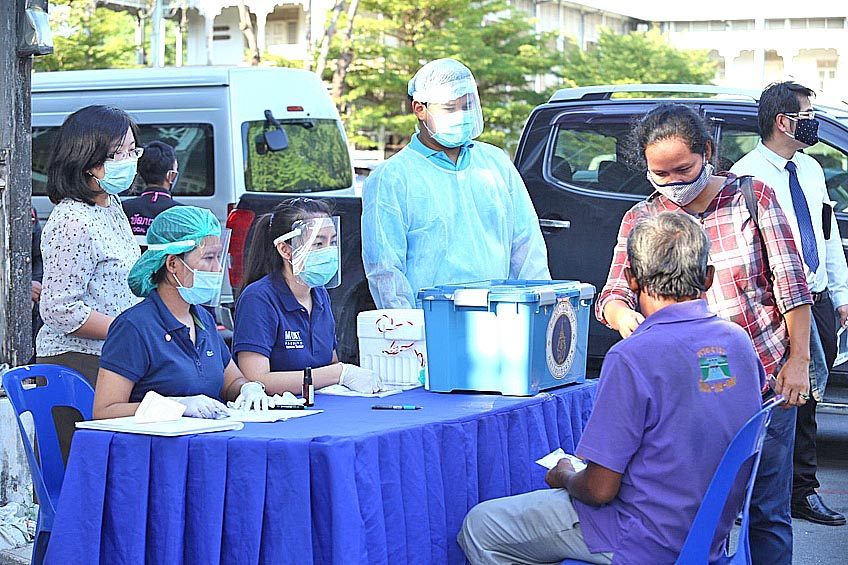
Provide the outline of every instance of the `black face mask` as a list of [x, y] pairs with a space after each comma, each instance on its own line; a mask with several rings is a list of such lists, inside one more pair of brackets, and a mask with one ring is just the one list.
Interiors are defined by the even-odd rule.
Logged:
[[790, 118], [796, 120], [796, 129], [794, 135], [786, 132], [792, 138], [808, 146], [815, 145], [819, 140], [817, 133], [819, 125], [818, 120], [814, 118], [810, 119], [800, 119]]

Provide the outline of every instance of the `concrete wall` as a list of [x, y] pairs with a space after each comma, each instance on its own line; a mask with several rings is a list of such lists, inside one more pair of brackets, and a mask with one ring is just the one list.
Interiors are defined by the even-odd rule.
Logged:
[[[0, 505], [12, 502], [32, 504], [32, 482], [14, 411], [8, 398], [2, 397], [0, 401]], [[31, 421], [28, 430], [31, 439], [34, 436]]]

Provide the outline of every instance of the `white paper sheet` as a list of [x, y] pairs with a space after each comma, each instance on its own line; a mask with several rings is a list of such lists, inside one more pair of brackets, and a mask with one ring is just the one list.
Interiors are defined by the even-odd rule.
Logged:
[[179, 420], [183, 415], [186, 409], [186, 406], [170, 398], [165, 397], [151, 390], [146, 393], [135, 412], [135, 419], [137, 423], [144, 424]]
[[120, 418], [86, 421], [76, 423], [77, 428], [149, 435], [153, 435], [170, 437], [220, 431], [237, 430], [243, 428], [243, 423], [226, 419], [219, 420], [183, 417], [178, 420], [164, 422], [144, 423], [138, 423], [133, 415]]
[[846, 327], [841, 327], [837, 330], [836, 337], [837, 335], [838, 353], [833, 366], [837, 366], [847, 361], [848, 361], [848, 332], [846, 332]]
[[383, 391], [376, 393], [363, 393], [352, 390], [342, 385], [337, 384], [324, 387], [316, 391], [316, 393], [341, 396], [354, 397], [382, 398], [403, 392], [404, 389], [398, 389]]
[[586, 463], [582, 460], [573, 455], [565, 453], [562, 448], [558, 448], [558, 449], [536, 461], [536, 463], [548, 469], [553, 469], [561, 459], [566, 458], [570, 461], [575, 471], [581, 471], [587, 467]]
[[269, 423], [303, 417], [321, 413], [324, 410], [305, 410], [307, 409], [283, 410], [251, 411], [234, 410], [230, 409], [230, 416], [222, 421], [254, 423]]

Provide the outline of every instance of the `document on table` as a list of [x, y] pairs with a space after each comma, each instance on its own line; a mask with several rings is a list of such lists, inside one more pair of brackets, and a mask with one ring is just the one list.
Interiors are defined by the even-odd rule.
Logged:
[[220, 421], [229, 422], [262, 423], [269, 423], [303, 417], [321, 413], [324, 410], [297, 410], [276, 410], [272, 409], [260, 411], [254, 411], [236, 410], [230, 409], [230, 416]]
[[548, 469], [553, 469], [561, 459], [566, 458], [570, 461], [575, 471], [581, 471], [586, 468], [587, 464], [582, 460], [573, 455], [565, 453], [562, 448], [558, 448], [558, 449], [536, 461], [536, 463]]
[[224, 419], [220, 420], [184, 417], [176, 420], [146, 423], [139, 423], [134, 416], [117, 418], [77, 422], [76, 428], [117, 432], [170, 437], [221, 431], [238, 430], [243, 428], [243, 424], [239, 421]]
[[324, 387], [316, 391], [317, 393], [324, 394], [341, 396], [356, 397], [382, 398], [403, 392], [405, 389], [397, 389], [381, 391], [376, 393], [365, 393], [354, 391], [342, 385], [337, 384]]

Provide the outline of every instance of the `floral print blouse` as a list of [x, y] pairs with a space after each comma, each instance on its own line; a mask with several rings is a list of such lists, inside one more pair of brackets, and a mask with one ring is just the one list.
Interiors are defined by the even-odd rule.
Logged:
[[39, 358], [73, 352], [100, 355], [104, 340], [89, 339], [71, 335], [86, 322], [93, 310], [114, 317], [140, 301], [130, 290], [127, 280], [129, 271], [140, 255], [140, 249], [134, 238], [126, 216], [117, 197], [110, 197], [109, 206], [90, 205], [70, 199], [64, 199], [52, 210], [43, 231], [41, 245], [44, 269], [40, 309], [44, 324], [37, 336], [36, 349]]

